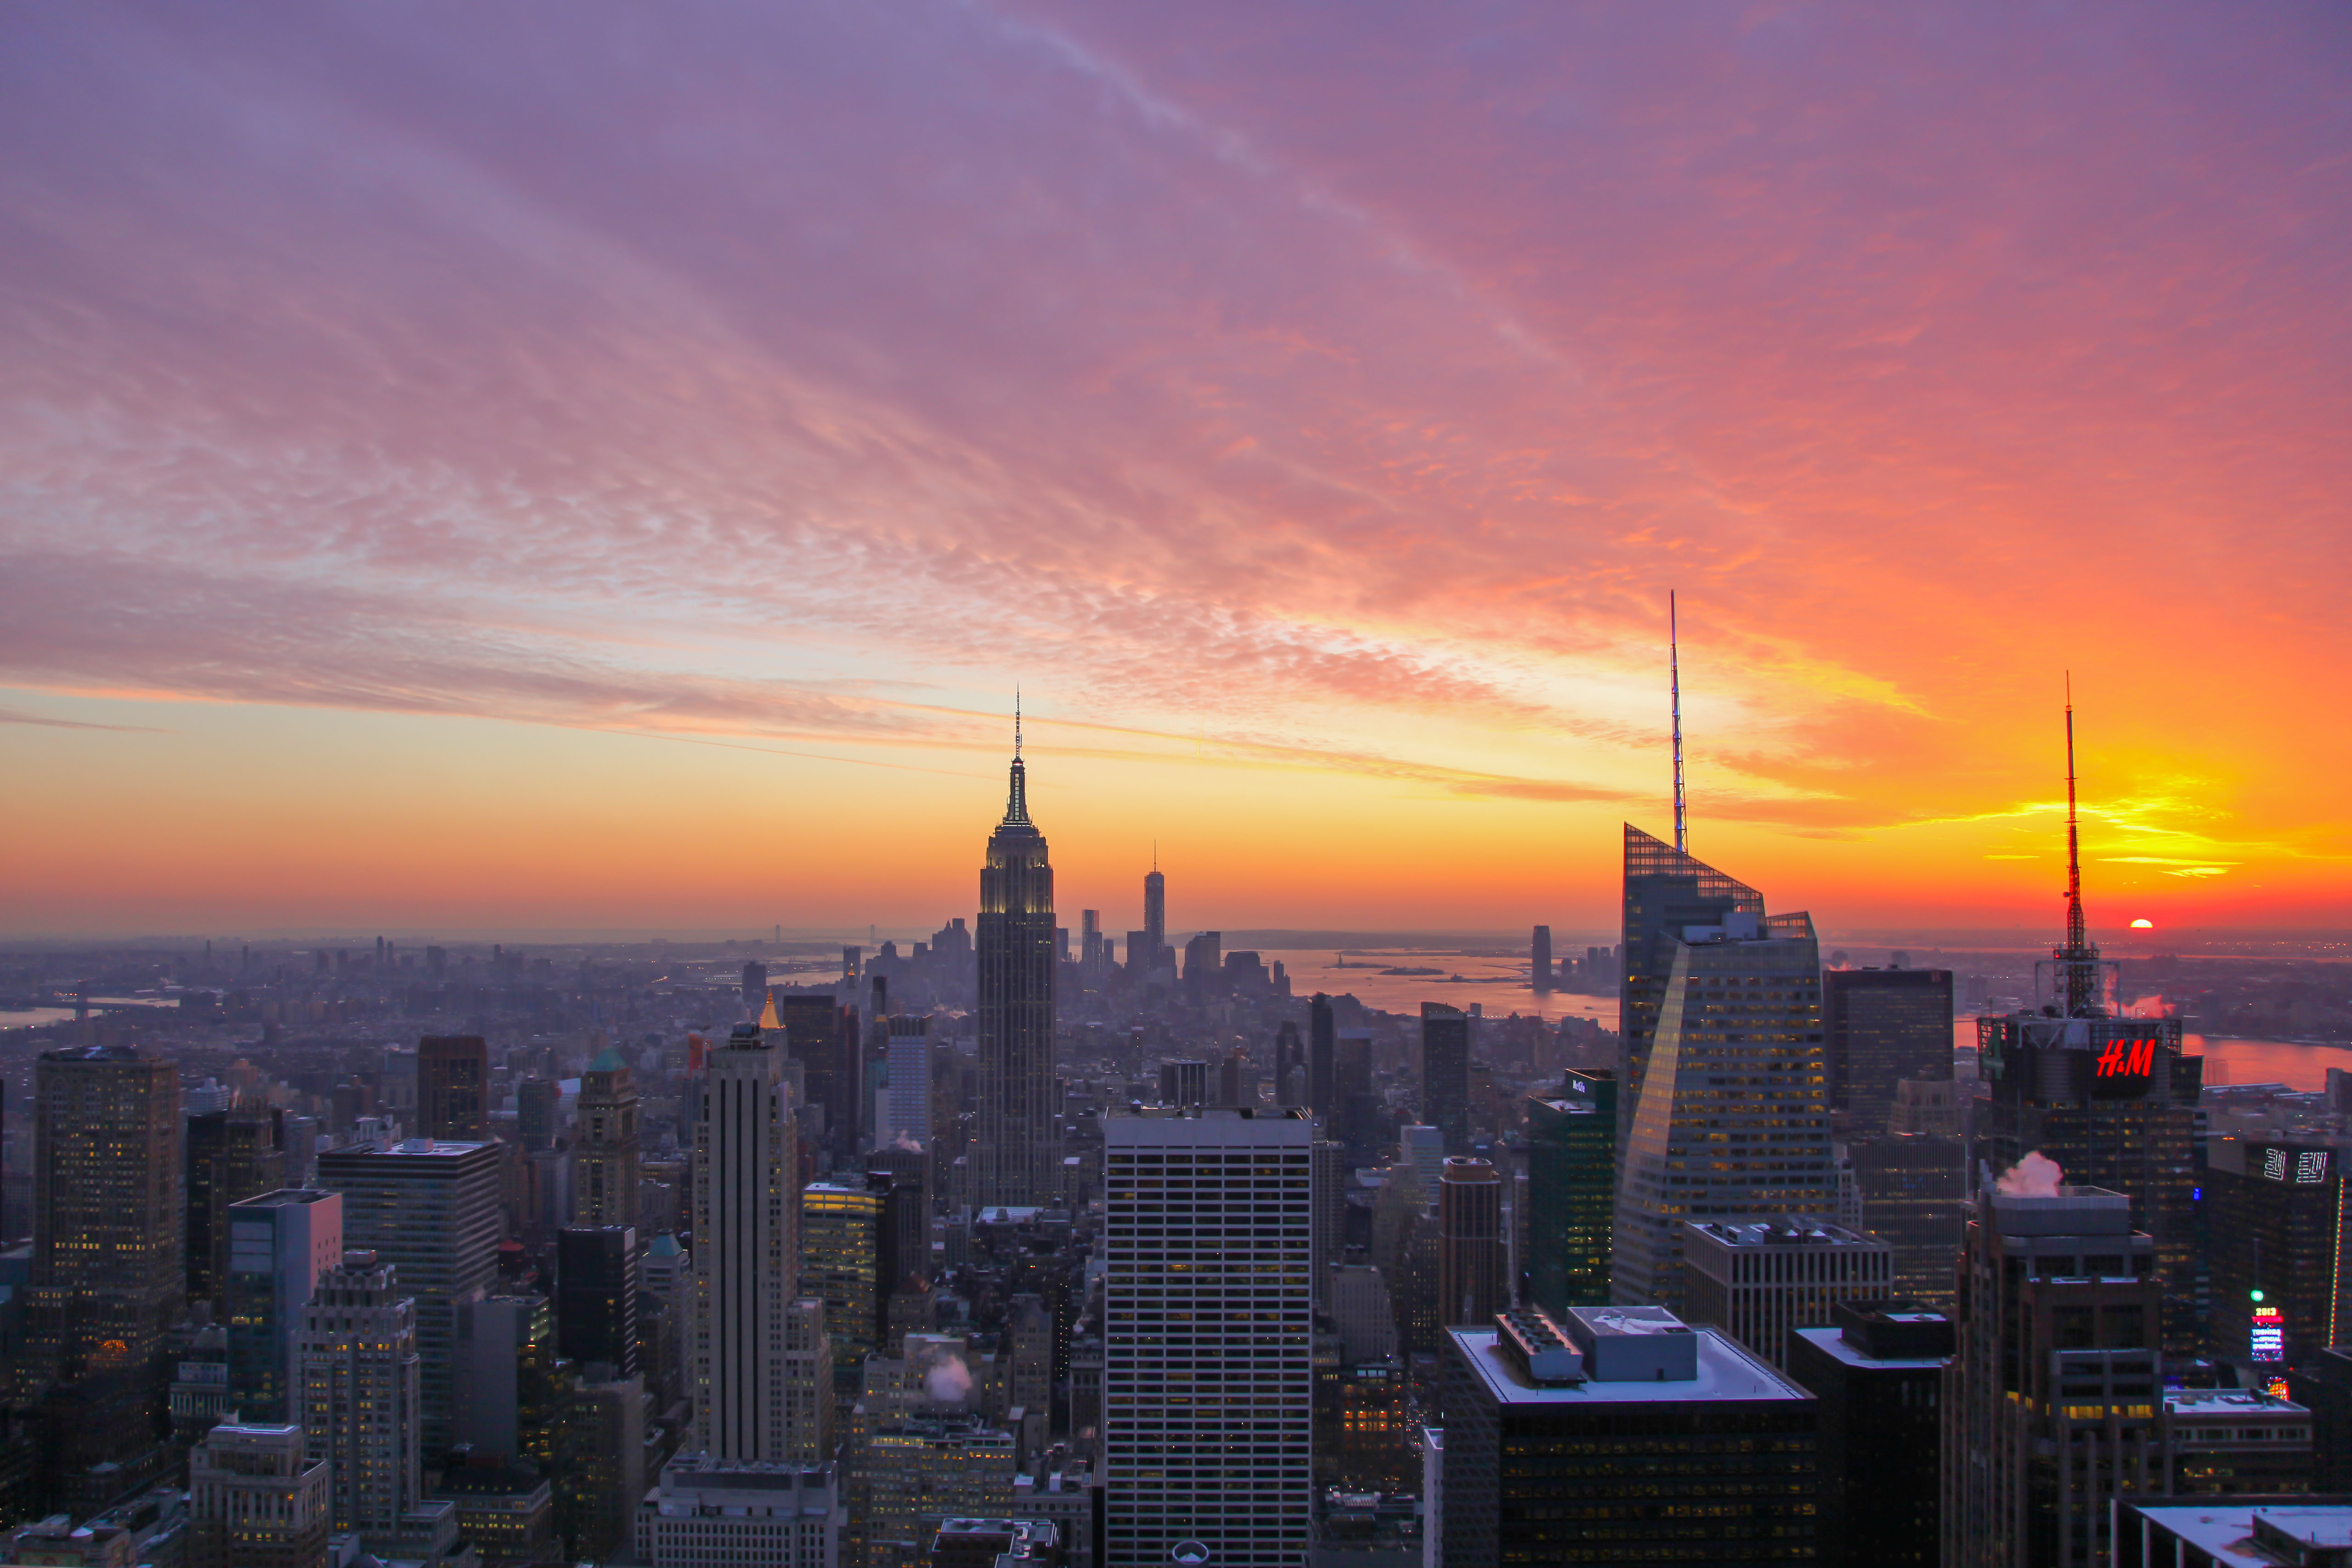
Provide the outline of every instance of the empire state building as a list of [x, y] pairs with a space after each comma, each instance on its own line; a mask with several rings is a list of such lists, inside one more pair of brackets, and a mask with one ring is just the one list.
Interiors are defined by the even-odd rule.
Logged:
[[990, 838], [982, 880], [977, 934], [981, 1119], [978, 1142], [978, 1201], [982, 1206], [1045, 1206], [1055, 1200], [1059, 1161], [1055, 1108], [1055, 931], [1051, 869], [1045, 838], [1029, 818], [1017, 720], [1007, 813]]

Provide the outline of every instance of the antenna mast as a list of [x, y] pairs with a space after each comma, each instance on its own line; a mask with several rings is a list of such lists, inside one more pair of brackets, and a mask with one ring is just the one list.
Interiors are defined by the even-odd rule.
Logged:
[[2070, 671], [2066, 680], [2065, 725], [2067, 758], [2067, 807], [2066, 828], [2067, 870], [2067, 923], [2065, 946], [2053, 953], [2063, 976], [2066, 1016], [2089, 1016], [2102, 1001], [2099, 952], [2089, 942], [2082, 900], [2074, 726]]
[[1687, 822], [1683, 742], [1680, 717], [1677, 615], [1675, 592], [1669, 591], [1670, 633], [1670, 664], [1675, 845], [1678, 853], [1687, 855]]

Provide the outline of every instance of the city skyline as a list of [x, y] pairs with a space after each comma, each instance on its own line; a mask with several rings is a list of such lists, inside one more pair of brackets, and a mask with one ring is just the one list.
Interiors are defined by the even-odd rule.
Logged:
[[2239, 16], [2169, 3], [2120, 16], [1901, 17], [1841, 8], [1297, 17], [1295, 39], [1244, 8], [963, 8], [909, 27], [885, 13], [714, 13], [702, 28], [644, 31], [623, 8], [579, 7], [560, 41], [520, 18], [247, 17], [99, 5], [9, 21], [10, 346], [0, 371], [20, 413], [0, 444], [0, 715], [14, 757], [0, 805], [45, 829], [0, 871], [14, 931], [858, 924], [932, 918], [1017, 683], [1070, 906], [1120, 910], [1155, 837], [1190, 906], [1227, 925], [1570, 926], [1606, 911], [1617, 820], [1664, 828], [1665, 595], [1677, 593], [1695, 851], [1859, 924], [2032, 925], [2047, 907], [2059, 805], [2043, 721], [2070, 668], [2082, 696], [2086, 848], [2113, 908], [2168, 926], [2342, 926], [2349, 910], [2341, 737], [2301, 715], [2352, 659], [2339, 617], [2342, 362], [2339, 18], [2315, 5]]

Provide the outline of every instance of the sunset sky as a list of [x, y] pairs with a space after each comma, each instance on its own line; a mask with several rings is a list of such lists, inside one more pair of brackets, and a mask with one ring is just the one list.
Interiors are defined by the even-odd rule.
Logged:
[[2352, 12], [2315, 4], [1146, 4], [74, 3], [0, 15], [0, 924], [16, 932], [930, 925], [971, 909], [1022, 690], [1035, 813], [1052, 845], [1063, 906], [1129, 928], [1156, 838], [1177, 927], [1604, 927], [1624, 819], [1667, 833], [1666, 595], [1679, 593], [1695, 852], [1838, 931], [1911, 924], [2054, 928], [2061, 915], [2063, 680], [2073, 674], [2094, 925], [2340, 927], [2352, 921]]

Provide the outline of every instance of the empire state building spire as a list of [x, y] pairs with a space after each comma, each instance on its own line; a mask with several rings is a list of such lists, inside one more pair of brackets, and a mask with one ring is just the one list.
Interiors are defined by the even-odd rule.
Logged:
[[1014, 748], [1010, 771], [1008, 805], [1003, 822], [1005, 826], [1031, 826], [1025, 797], [1025, 764], [1021, 756], [1023, 741], [1020, 700], [1016, 691]]
[[977, 931], [980, 1108], [977, 1173], [982, 1206], [1046, 1206], [1056, 1199], [1060, 1151], [1055, 1109], [1055, 921], [1047, 844], [1027, 811], [1018, 699], [1006, 814], [989, 839], [981, 881]]

